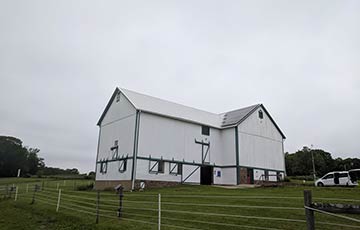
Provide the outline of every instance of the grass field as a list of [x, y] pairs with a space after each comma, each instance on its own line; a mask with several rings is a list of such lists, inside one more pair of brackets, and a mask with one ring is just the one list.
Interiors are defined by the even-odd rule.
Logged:
[[[18, 194], [16, 202], [13, 194], [11, 199], [0, 200], [0, 229], [157, 229], [158, 213], [158, 194], [161, 193], [161, 229], [306, 229], [305, 218], [303, 206], [303, 189], [312, 189], [314, 202], [349, 203], [360, 204], [360, 188], [318, 188], [306, 186], [273, 188], [228, 189], [209, 186], [193, 186], [187, 185], [170, 188], [150, 189], [144, 192], [126, 192], [124, 196], [122, 217], [120, 220], [116, 217], [119, 200], [118, 196], [113, 192], [100, 192], [99, 224], [95, 224], [96, 192], [92, 191], [86, 192], [73, 190], [80, 184], [89, 184], [91, 181], [74, 181], [70, 180], [62, 181], [31, 181], [31, 179], [23, 179], [17, 182], [10, 179], [0, 179], [0, 185], [18, 183]], [[316, 229], [360, 229], [359, 223], [321, 214], [316, 214]], [[30, 204], [33, 194], [33, 185], [36, 183], [44, 186], [43, 191], [35, 192], [35, 204]], [[56, 212], [58, 193], [57, 186], [62, 190], [59, 212]], [[360, 219], [360, 215], [347, 215], [353, 218]]]

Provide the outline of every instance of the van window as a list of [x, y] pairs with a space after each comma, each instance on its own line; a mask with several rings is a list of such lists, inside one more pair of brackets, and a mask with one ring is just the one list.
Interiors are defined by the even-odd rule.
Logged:
[[341, 178], [346, 177], [347, 178], [348, 177], [348, 173], [340, 173], [339, 176], [340, 178], [343, 177]]
[[330, 175], [326, 175], [323, 179], [330, 179], [334, 178], [334, 175], [332, 174], [328, 174]]

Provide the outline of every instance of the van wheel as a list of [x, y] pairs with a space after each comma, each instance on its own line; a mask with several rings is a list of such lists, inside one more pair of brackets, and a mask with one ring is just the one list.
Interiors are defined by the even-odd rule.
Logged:
[[317, 185], [320, 187], [323, 187], [325, 185], [321, 182], [320, 181]]

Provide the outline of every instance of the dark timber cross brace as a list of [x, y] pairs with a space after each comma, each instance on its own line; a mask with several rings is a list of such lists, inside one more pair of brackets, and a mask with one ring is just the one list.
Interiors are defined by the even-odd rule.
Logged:
[[[205, 162], [205, 161], [210, 149], [210, 142], [204, 142], [203, 140], [199, 141], [195, 139], [195, 143], [198, 144], [200, 144], [202, 148], [202, 164], [206, 163], [210, 163], [210, 160], [209, 162]], [[204, 152], [204, 147], [208, 147], [206, 149], [205, 155]]]

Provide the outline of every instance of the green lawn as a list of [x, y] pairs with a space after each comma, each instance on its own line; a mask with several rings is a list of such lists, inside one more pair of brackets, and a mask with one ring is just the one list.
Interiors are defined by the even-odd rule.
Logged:
[[[27, 181], [23, 181], [19, 185], [17, 201], [14, 201], [14, 193], [12, 199], [0, 200], [0, 229], [157, 229], [158, 213], [158, 194], [161, 193], [161, 217], [162, 229], [306, 229], [303, 205], [303, 189], [309, 189], [313, 191], [314, 201], [318, 202], [325, 201], [333, 203], [351, 203], [360, 204], [360, 188], [321, 188], [296, 186], [292, 187], [272, 188], [228, 189], [209, 186], [193, 186], [187, 185], [170, 188], [150, 189], [144, 192], [126, 192], [124, 195], [122, 220], [116, 217], [116, 212], [118, 205], [118, 196], [113, 192], [100, 192], [100, 211], [99, 224], [95, 224], [95, 212], [96, 192], [74, 191], [74, 187], [81, 183], [88, 185], [89, 181], [76, 181], [76, 185], [73, 180], [61, 181], [45, 181], [43, 191], [36, 193], [34, 205], [30, 204], [33, 194], [33, 186], [29, 186], [26, 193]], [[316, 223], [317, 229], [360, 229], [359, 223], [343, 220], [336, 217], [326, 216], [322, 214], [316, 214]], [[57, 185], [62, 191], [59, 213], [55, 211], [58, 197]], [[360, 215], [347, 215], [353, 218], [360, 219]], [[340, 226], [336, 224], [351, 225], [355, 227]], [[330, 201], [324, 198], [336, 199]], [[0, 185], [4, 184], [0, 178]], [[37, 184], [42, 185], [42, 180]], [[12, 182], [8, 178], [7, 183]]]

